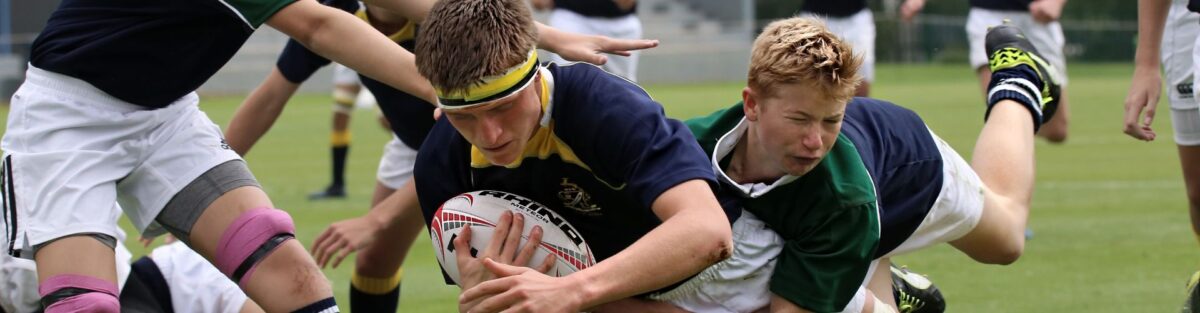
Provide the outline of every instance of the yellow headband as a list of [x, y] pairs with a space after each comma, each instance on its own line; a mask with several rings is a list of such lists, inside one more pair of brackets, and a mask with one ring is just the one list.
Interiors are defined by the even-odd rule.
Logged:
[[460, 91], [451, 92], [435, 87], [439, 101], [438, 106], [444, 109], [464, 109], [505, 97], [524, 89], [532, 80], [537, 68], [537, 54], [536, 49], [532, 49], [524, 62], [508, 69], [503, 74], [483, 78], [483, 82]]

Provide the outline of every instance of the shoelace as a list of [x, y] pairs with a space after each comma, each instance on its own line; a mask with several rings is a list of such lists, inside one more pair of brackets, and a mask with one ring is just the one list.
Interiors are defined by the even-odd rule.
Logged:
[[910, 313], [920, 309], [924, 307], [924, 302], [921, 300], [903, 291], [900, 291], [900, 303], [898, 303], [898, 308], [901, 313]]

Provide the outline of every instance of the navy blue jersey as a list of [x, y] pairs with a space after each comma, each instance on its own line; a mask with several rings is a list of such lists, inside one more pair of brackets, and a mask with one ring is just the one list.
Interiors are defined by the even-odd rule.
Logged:
[[32, 45], [31, 64], [42, 69], [80, 79], [117, 98], [133, 104], [150, 108], [161, 108], [197, 89], [231, 59], [252, 33], [275, 13], [296, 0], [64, 0], [51, 16], [42, 32]]
[[628, 10], [621, 10], [614, 1], [610, 0], [554, 0], [555, 7], [568, 10], [584, 16], [610, 18], [621, 17], [636, 13], [637, 4]]
[[550, 115], [535, 132], [521, 159], [507, 166], [493, 166], [443, 118], [437, 122], [420, 150], [414, 169], [414, 177], [421, 206], [427, 223], [443, 202], [461, 193], [478, 190], [500, 190], [524, 196], [549, 207], [570, 222], [587, 242], [599, 262], [626, 248], [662, 222], [651, 209], [654, 201], [665, 191], [681, 183], [699, 179], [715, 185], [713, 169], [693, 136], [681, 122], [666, 117], [661, 106], [636, 85], [591, 65], [578, 64], [567, 66], [551, 65], [543, 71], [543, 99], [549, 99], [542, 110]]
[[992, 10], [1011, 11], [1028, 11], [1028, 6], [1034, 0], [970, 0], [970, 6], [974, 8], [979, 8]]
[[[374, 95], [383, 115], [387, 119], [394, 134], [409, 147], [419, 148], [433, 124], [433, 105], [422, 99], [360, 74], [361, 83]], [[298, 84], [303, 83], [322, 67], [329, 65], [331, 61], [311, 51], [295, 40], [289, 40], [277, 62], [277, 67], [286, 80]], [[352, 13], [366, 20], [365, 9], [358, 0], [324, 0], [323, 4]], [[416, 24], [411, 22], [399, 31], [389, 36], [404, 48], [413, 51]]]
[[927, 214], [940, 193], [943, 179], [942, 159], [930, 131], [918, 115], [910, 110], [885, 101], [867, 98], [856, 98], [847, 105], [842, 132], [855, 146], [875, 183], [879, 205], [881, 229], [880, 241], [876, 256], [881, 256], [895, 249], [915, 231]]
[[867, 8], [867, 4], [866, 0], [807, 0], [802, 3], [801, 11], [823, 16], [840, 17], [846, 17], [857, 13]]

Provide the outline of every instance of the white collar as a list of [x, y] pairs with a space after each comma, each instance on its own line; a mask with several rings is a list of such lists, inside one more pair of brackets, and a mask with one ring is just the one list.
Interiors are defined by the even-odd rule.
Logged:
[[757, 198], [778, 187], [789, 183], [797, 179], [797, 176], [785, 175], [769, 185], [762, 183], [739, 183], [730, 178], [720, 166], [719, 161], [732, 152], [741, 138], [747, 131], [748, 127], [747, 119], [743, 117], [743, 119], [731, 130], [722, 136], [717, 142], [711, 160], [712, 165], [714, 169], [718, 174], [718, 179], [736, 187], [743, 197]]

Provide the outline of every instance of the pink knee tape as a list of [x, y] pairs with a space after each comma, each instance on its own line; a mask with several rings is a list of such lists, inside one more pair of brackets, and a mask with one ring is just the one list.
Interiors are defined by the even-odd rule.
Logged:
[[[294, 225], [289, 214], [281, 210], [265, 207], [253, 209], [244, 213], [233, 222], [222, 235], [216, 250], [216, 266], [223, 273], [232, 278], [238, 283], [251, 275], [256, 264], [264, 255], [253, 255], [265, 248], [261, 253], [269, 252], [283, 240], [291, 238], [294, 233]], [[254, 260], [247, 260], [253, 257], [254, 256]]]
[[46, 308], [45, 312], [50, 313], [116, 313], [121, 312], [118, 297], [119, 291], [115, 283], [88, 276], [68, 274], [52, 276], [39, 286], [39, 294], [43, 297], [68, 288], [74, 288], [92, 291], [67, 297], [54, 302]]

